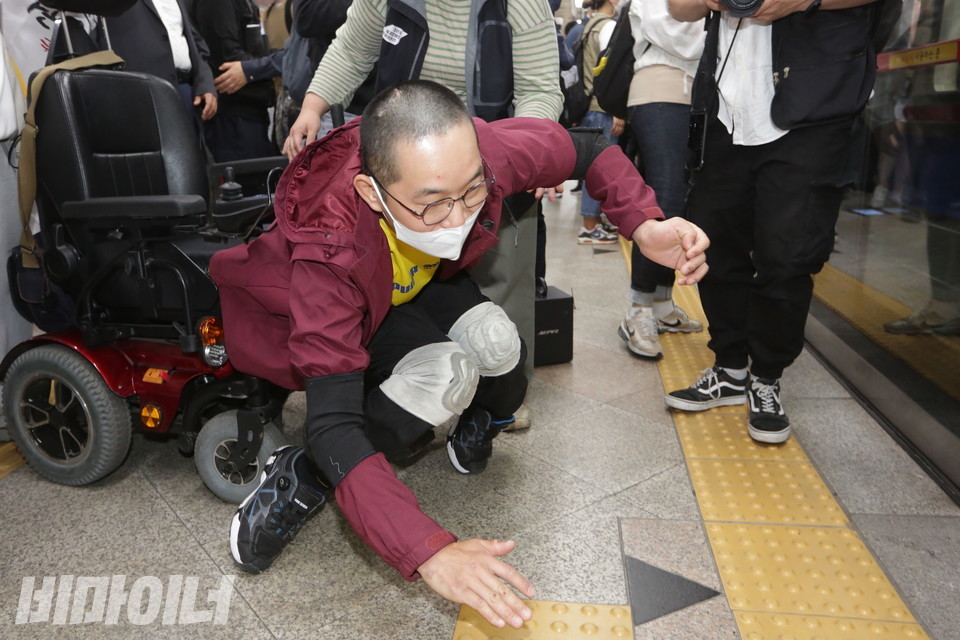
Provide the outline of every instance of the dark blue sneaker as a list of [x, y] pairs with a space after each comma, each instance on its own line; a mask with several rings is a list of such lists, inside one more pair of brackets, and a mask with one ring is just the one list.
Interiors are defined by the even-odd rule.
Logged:
[[448, 435], [447, 449], [450, 460], [456, 470], [463, 474], [478, 473], [484, 470], [492, 452], [492, 441], [499, 433], [503, 426], [512, 421], [512, 417], [502, 421], [493, 421], [489, 413], [482, 409], [468, 409], [459, 419], [457, 423]]
[[231, 523], [230, 542], [232, 555], [236, 563], [247, 572], [260, 573], [268, 568], [297, 533], [302, 524], [313, 514], [321, 509], [325, 501], [320, 479], [312, 469], [303, 449], [299, 447], [285, 446], [275, 451], [265, 464], [259, 486], [240, 505]]

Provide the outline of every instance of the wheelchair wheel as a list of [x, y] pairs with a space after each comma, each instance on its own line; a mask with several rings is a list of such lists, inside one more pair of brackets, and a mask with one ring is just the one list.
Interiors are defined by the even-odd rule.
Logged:
[[47, 345], [25, 352], [14, 361], [6, 375], [3, 391], [3, 403], [9, 431], [23, 457], [40, 475], [56, 483], [75, 486], [92, 483], [106, 476], [119, 467], [128, 452], [131, 441], [131, 414], [126, 400], [112, 392], [95, 368], [82, 356], [60, 345]]
[[203, 425], [197, 437], [194, 452], [194, 459], [197, 470], [203, 482], [217, 497], [231, 504], [240, 504], [258, 485], [261, 479], [261, 473], [267, 460], [275, 450], [286, 444], [284, 437], [277, 427], [271, 422], [264, 425], [264, 437], [257, 459], [243, 469], [234, 469], [227, 462], [237, 443], [237, 410], [221, 412]]

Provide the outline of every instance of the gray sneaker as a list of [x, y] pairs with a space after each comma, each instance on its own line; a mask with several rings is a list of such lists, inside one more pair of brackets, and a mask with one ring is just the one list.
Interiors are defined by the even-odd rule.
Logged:
[[584, 245], [597, 244], [614, 244], [619, 241], [617, 235], [605, 231], [602, 226], [598, 224], [595, 228], [591, 230], [581, 227], [580, 231], [577, 237], [578, 244]]
[[682, 308], [674, 304], [672, 311], [664, 317], [657, 317], [657, 328], [660, 333], [684, 333], [701, 332], [704, 326], [698, 321], [690, 318]]
[[663, 351], [659, 341], [657, 322], [650, 307], [632, 307], [618, 329], [618, 334], [632, 352], [637, 355], [645, 358], [658, 359], [663, 356]]

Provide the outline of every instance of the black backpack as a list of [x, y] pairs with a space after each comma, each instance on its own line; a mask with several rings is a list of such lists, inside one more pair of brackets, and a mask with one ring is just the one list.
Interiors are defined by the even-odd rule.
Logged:
[[[633, 76], [635, 59], [633, 50], [634, 40], [628, 15], [630, 1], [623, 6], [620, 19], [614, 30], [609, 44], [598, 65], [599, 72], [594, 79], [594, 93], [600, 106], [606, 113], [621, 119], [627, 120], [627, 103], [630, 85]], [[648, 42], [647, 49], [651, 46]]]
[[[563, 126], [568, 128], [577, 126], [589, 110], [590, 104], [594, 93], [586, 91], [584, 81], [586, 72], [593, 73], [592, 69], [584, 69], [583, 53], [585, 45], [591, 33], [612, 18], [602, 18], [590, 25], [589, 29], [585, 29], [574, 46], [574, 65], [578, 71], [578, 80], [566, 90], [560, 122]], [[601, 59], [605, 52], [601, 52]]]

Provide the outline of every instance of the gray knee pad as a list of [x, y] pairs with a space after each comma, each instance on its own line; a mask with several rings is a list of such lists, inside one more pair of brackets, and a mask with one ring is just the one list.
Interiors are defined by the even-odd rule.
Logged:
[[449, 337], [461, 345], [465, 351], [475, 359], [479, 366], [480, 376], [500, 376], [510, 371], [518, 364], [521, 353], [521, 343], [516, 326], [502, 309], [492, 302], [487, 301], [473, 307], [463, 314], [453, 325], [448, 333]]
[[426, 345], [413, 350], [397, 363], [390, 377], [380, 384], [380, 388], [387, 397], [403, 409], [434, 426], [439, 426], [454, 416], [458, 416], [468, 407], [476, 391], [479, 375], [477, 365], [457, 342], [442, 342]]

